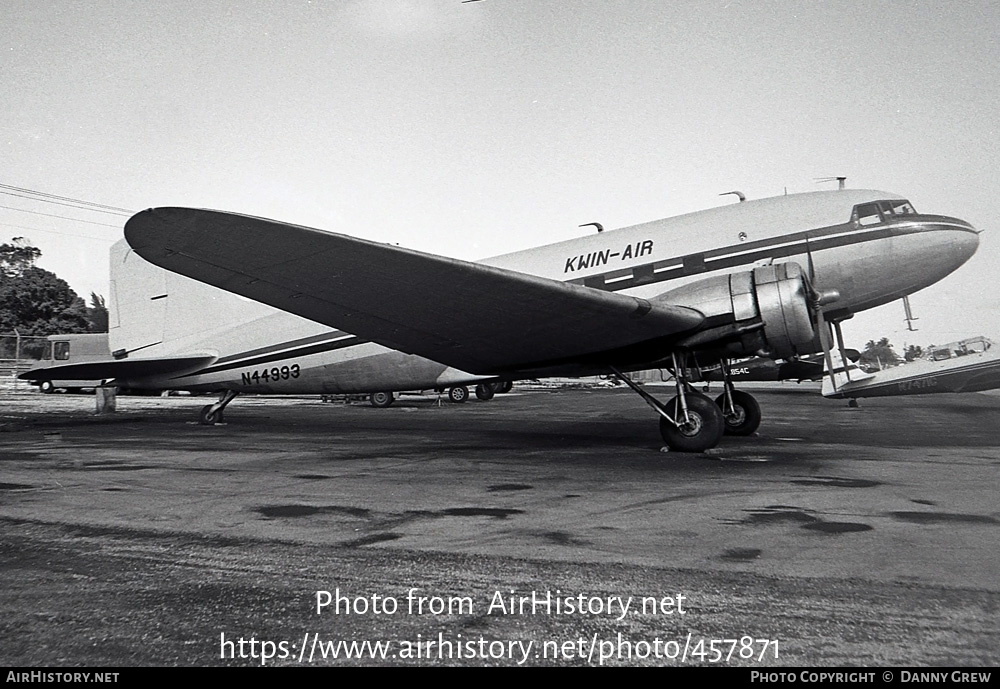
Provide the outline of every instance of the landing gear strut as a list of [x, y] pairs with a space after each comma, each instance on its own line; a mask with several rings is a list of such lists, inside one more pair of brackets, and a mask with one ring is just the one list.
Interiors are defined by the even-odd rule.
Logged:
[[216, 403], [203, 407], [200, 413], [199, 422], [203, 425], [213, 425], [223, 422], [223, 412], [225, 408], [239, 393], [231, 390], [226, 390], [221, 394], [219, 399]]
[[745, 392], [736, 390], [731, 381], [729, 371], [729, 360], [722, 360], [719, 367], [722, 372], [724, 392], [714, 401], [721, 410], [724, 419], [725, 433], [730, 435], [745, 436], [750, 435], [756, 431], [761, 421], [761, 412], [759, 404], [753, 396]]
[[608, 368], [645, 400], [650, 407], [659, 414], [661, 436], [671, 450], [683, 452], [701, 452], [715, 446], [723, 435], [725, 424], [722, 412], [708, 397], [693, 390], [687, 380], [686, 367], [683, 355], [672, 353], [673, 367], [676, 383], [676, 396], [664, 405], [612, 366]]

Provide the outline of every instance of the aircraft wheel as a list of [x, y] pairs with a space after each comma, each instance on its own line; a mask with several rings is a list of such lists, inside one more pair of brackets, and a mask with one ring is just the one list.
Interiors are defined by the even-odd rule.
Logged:
[[720, 395], [715, 401], [716, 405], [722, 410], [725, 424], [725, 434], [741, 436], [747, 436], [756, 431], [761, 422], [761, 412], [759, 404], [754, 397], [746, 392], [735, 390], [732, 394], [734, 413], [730, 414], [725, 414], [725, 394]]
[[500, 394], [504, 394], [510, 392], [513, 384], [512, 381], [502, 381], [496, 384], [496, 392]]
[[370, 395], [370, 405], [377, 408], [386, 408], [393, 404], [394, 400], [394, 396], [392, 392], [380, 391], [379, 392], [375, 392]]
[[199, 423], [203, 425], [212, 425], [223, 422], [223, 410], [219, 410], [212, 412], [213, 405], [207, 405], [202, 408], [199, 417]]
[[495, 394], [494, 388], [492, 384], [481, 384], [476, 385], [475, 392], [476, 396], [479, 400], [486, 401], [491, 400]]
[[46, 394], [50, 394], [55, 390], [54, 385], [51, 381], [47, 380], [41, 382], [39, 386], [39, 391]]
[[449, 389], [448, 394], [449, 400], [454, 403], [464, 403], [469, 398], [469, 392], [467, 386], [456, 386]]
[[[720, 409], [711, 399], [699, 393], [688, 392], [686, 396], [689, 421], [678, 427], [661, 417], [660, 422], [660, 430], [662, 438], [672, 450], [683, 452], [700, 452], [715, 446], [723, 435], [725, 423]], [[680, 417], [681, 409], [678, 397], [674, 397], [665, 406], [671, 414]]]

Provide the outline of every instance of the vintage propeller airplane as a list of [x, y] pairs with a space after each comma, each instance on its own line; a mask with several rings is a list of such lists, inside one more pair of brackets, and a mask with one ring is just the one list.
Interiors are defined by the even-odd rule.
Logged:
[[[624, 376], [624, 380], [656, 411], [663, 440], [675, 451], [702, 451], [717, 444], [724, 432], [749, 435], [760, 424], [760, 405], [727, 378], [716, 402], [692, 389], [686, 370], [754, 355], [785, 359], [834, 349], [831, 328], [856, 312], [890, 302], [935, 283], [969, 259], [978, 247], [978, 233], [969, 223], [952, 217], [918, 214], [905, 198], [881, 191], [845, 190], [788, 195], [744, 202], [582, 237], [472, 263], [281, 222], [217, 211], [169, 207], [148, 209], [133, 216], [124, 227], [126, 240], [112, 249], [111, 341], [115, 361], [78, 365], [75, 376], [108, 378], [129, 388], [154, 387], [220, 391], [220, 400], [202, 410], [202, 421], [211, 424], [238, 393], [381, 392], [448, 387], [494, 381], [603, 374], [667, 367], [676, 375], [676, 395], [664, 404]], [[73, 372], [54, 367], [24, 375], [66, 378]]]

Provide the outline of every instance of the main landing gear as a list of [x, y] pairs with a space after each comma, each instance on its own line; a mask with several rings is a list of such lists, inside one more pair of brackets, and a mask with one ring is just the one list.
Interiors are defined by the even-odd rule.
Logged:
[[658, 413], [661, 437], [671, 450], [682, 452], [702, 452], [715, 446], [724, 434], [739, 435], [749, 435], [757, 429], [761, 420], [760, 406], [753, 397], [747, 393], [735, 390], [728, 376], [728, 362], [723, 362], [725, 390], [714, 402], [707, 396], [694, 390], [687, 379], [688, 368], [683, 354], [672, 353], [673, 372], [676, 380], [676, 395], [664, 405], [615, 368], [610, 368], [619, 378], [642, 397]]
[[211, 425], [223, 423], [223, 412], [225, 408], [239, 393], [231, 390], [226, 390], [221, 394], [219, 399], [216, 403], [208, 405], [202, 408], [199, 418], [199, 422], [203, 425]]
[[671, 450], [683, 452], [700, 452], [715, 446], [723, 436], [725, 424], [722, 412], [719, 407], [706, 396], [693, 390], [687, 380], [686, 367], [679, 364], [679, 356], [673, 352], [673, 370], [676, 382], [676, 396], [664, 405], [614, 367], [610, 367], [611, 371], [645, 400], [648, 405], [660, 416], [660, 433], [664, 441]]
[[725, 359], [720, 362], [724, 385], [724, 392], [714, 401], [722, 412], [725, 425], [725, 435], [748, 436], [757, 430], [761, 421], [761, 412], [759, 404], [753, 396], [745, 392], [736, 390], [730, 378], [729, 367], [729, 361]]

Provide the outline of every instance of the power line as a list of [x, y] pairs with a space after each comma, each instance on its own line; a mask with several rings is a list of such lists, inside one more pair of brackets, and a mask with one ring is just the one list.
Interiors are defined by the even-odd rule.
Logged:
[[[97, 203], [80, 199], [52, 194], [45, 192], [3, 184], [0, 184], [0, 188], [18, 192], [26, 193], [34, 196], [71, 202], [94, 208], [98, 208], [130, 214], [134, 214], [133, 210]], [[44, 200], [40, 198], [36, 200]]]
[[87, 211], [104, 213], [128, 217], [132, 213], [113, 210], [107, 210], [100, 208], [94, 208], [73, 203], [57, 201], [43, 198], [37, 198], [32, 196], [6, 191], [0, 191], [0, 194], [8, 195], [40, 202], [47, 203], [69, 207]]
[[77, 222], [120, 229], [122, 225], [117, 225], [84, 220], [60, 215], [50, 214], [7, 206], [0, 205], [0, 208], [49, 217], [60, 218]]

